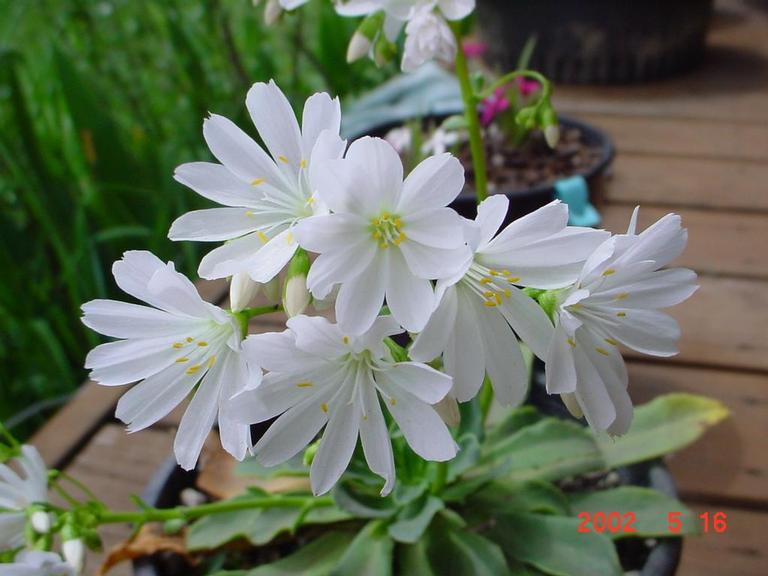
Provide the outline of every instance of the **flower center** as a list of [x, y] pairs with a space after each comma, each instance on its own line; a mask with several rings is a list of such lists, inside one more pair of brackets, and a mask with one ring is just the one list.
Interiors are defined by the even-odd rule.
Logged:
[[475, 262], [465, 276], [465, 281], [483, 300], [483, 304], [487, 307], [495, 307], [501, 305], [505, 299], [511, 298], [511, 291], [508, 285], [513, 285], [521, 279], [507, 270], [500, 270], [490, 269], [476, 263]]
[[384, 211], [377, 217], [372, 219], [370, 228], [373, 239], [378, 243], [380, 248], [385, 249], [391, 245], [398, 246], [408, 238], [402, 230], [402, 222], [399, 216]]

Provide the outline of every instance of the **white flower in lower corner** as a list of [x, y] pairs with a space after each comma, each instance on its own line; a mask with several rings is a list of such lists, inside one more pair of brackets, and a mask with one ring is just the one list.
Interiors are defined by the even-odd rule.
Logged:
[[470, 234], [470, 244], [475, 256], [456, 277], [438, 282], [439, 303], [425, 328], [416, 338], [410, 352], [412, 359], [426, 362], [442, 355], [446, 372], [454, 378], [453, 393], [460, 402], [469, 401], [478, 393], [486, 373], [492, 382], [498, 400], [505, 405], [522, 403], [527, 391], [528, 374], [517, 336], [521, 338], [538, 357], [545, 358], [553, 330], [552, 323], [539, 305], [518, 287], [560, 288], [574, 282], [583, 263], [592, 251], [608, 237], [608, 233], [586, 228], [568, 227], [568, 206], [556, 201], [511, 223], [496, 236], [507, 215], [509, 201], [504, 195], [495, 195], [485, 200], [478, 208], [478, 215]]
[[326, 161], [317, 172], [318, 195], [334, 212], [303, 220], [296, 225], [295, 234], [304, 249], [321, 254], [310, 268], [307, 284], [314, 297], [322, 300], [328, 296], [336, 284], [340, 285], [336, 303], [337, 320], [345, 333], [360, 334], [368, 330], [377, 316], [385, 298], [392, 314], [408, 331], [417, 332], [423, 328], [434, 305], [434, 291], [430, 280], [450, 277], [460, 270], [470, 256], [464, 240], [462, 220], [456, 212], [446, 206], [459, 195], [464, 183], [464, 171], [459, 161], [448, 154], [430, 157], [417, 166], [403, 183], [403, 164], [396, 151], [384, 140], [367, 137], [352, 143], [345, 159]]
[[63, 561], [61, 557], [56, 553], [33, 550], [23, 550], [17, 554], [13, 562], [9, 564], [0, 564], [0, 576], [75, 576], [77, 573], [70, 565]]
[[288, 321], [289, 331], [251, 336], [243, 343], [248, 358], [270, 370], [258, 388], [239, 395], [234, 403], [236, 415], [247, 422], [261, 422], [279, 416], [254, 449], [262, 465], [272, 466], [288, 460], [307, 446], [324, 426], [324, 433], [310, 470], [313, 493], [322, 494], [331, 489], [347, 468], [359, 437], [370, 469], [386, 480], [381, 495], [389, 494], [395, 482], [394, 460], [388, 429], [379, 403], [382, 399], [413, 451], [426, 460], [445, 461], [455, 457], [457, 447], [443, 421], [432, 406], [444, 398], [451, 386], [451, 378], [423, 364], [410, 362], [394, 363], [383, 338], [403, 331], [392, 317], [378, 317], [370, 330], [359, 336], [346, 335], [338, 326], [321, 317], [296, 316]]
[[227, 118], [213, 114], [203, 123], [203, 133], [211, 152], [222, 163], [194, 162], [177, 167], [174, 178], [197, 193], [226, 207], [193, 211], [181, 216], [172, 225], [168, 236], [173, 240], [190, 240], [208, 242], [227, 241], [203, 257], [199, 267], [200, 277], [212, 279], [228, 277], [246, 271], [255, 282], [266, 283], [276, 276], [290, 260], [298, 246], [293, 236], [292, 226], [303, 218], [327, 212], [314, 194], [313, 173], [316, 165], [324, 159], [342, 157], [346, 144], [340, 137], [340, 103], [324, 93], [315, 94], [305, 102], [301, 130], [287, 98], [274, 82], [253, 84], [245, 100], [251, 117], [268, 150], [269, 154]]
[[618, 435], [627, 432], [632, 421], [633, 407], [627, 391], [628, 379], [625, 365], [618, 348], [620, 344], [644, 354], [665, 357], [676, 354], [680, 330], [676, 320], [658, 310], [683, 302], [697, 290], [696, 275], [693, 271], [681, 268], [659, 270], [681, 255], [687, 241], [687, 231], [681, 227], [681, 218], [673, 213], [665, 216], [639, 235], [635, 234], [636, 209], [627, 234], [615, 236], [599, 246], [585, 264], [574, 286], [562, 293], [557, 311], [557, 327], [546, 358], [547, 388], [549, 393], [561, 394], [566, 405], [578, 418], [583, 414], [592, 428]]
[[[23, 545], [25, 540], [25, 527], [27, 520], [26, 508], [34, 504], [43, 504], [48, 502], [48, 471], [38, 451], [29, 444], [21, 447], [21, 454], [12, 460], [18, 471], [5, 464], [0, 464], [0, 550], [13, 549]], [[33, 528], [42, 534], [50, 529], [50, 520], [44, 511], [33, 512]]]
[[223, 447], [237, 459], [242, 459], [250, 446], [250, 433], [247, 426], [234, 422], [228, 415], [228, 400], [238, 392], [259, 384], [261, 372], [248, 369], [240, 352], [241, 336], [237, 321], [225, 311], [201, 299], [194, 285], [170, 263], [165, 264], [148, 251], [129, 251], [113, 265], [113, 275], [122, 291], [150, 305], [146, 306], [110, 300], [94, 300], [83, 305], [83, 323], [97, 332], [120, 340], [96, 346], [88, 355], [85, 366], [91, 370], [90, 378], [106, 387], [140, 382], [119, 399], [116, 415], [127, 424], [130, 432], [139, 431], [159, 421], [194, 391], [194, 395], [182, 419], [175, 439], [174, 448], [178, 462], [185, 470], [194, 468], [204, 442], [217, 418]]

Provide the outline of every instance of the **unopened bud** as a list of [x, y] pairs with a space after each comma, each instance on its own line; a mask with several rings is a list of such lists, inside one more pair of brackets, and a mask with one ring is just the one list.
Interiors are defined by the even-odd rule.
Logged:
[[560, 138], [560, 130], [559, 126], [555, 125], [550, 125], [552, 126], [547, 126], [544, 130], [545, 139], [549, 147], [553, 149], [557, 146]]
[[230, 307], [233, 312], [238, 312], [248, 307], [250, 303], [257, 294], [261, 285], [252, 280], [247, 272], [241, 272], [234, 275], [231, 280], [230, 287]]
[[434, 405], [435, 410], [445, 423], [448, 426], [453, 428], [458, 427], [461, 421], [461, 416], [458, 403], [456, 399], [452, 394], [447, 394], [441, 401]]
[[303, 313], [311, 301], [311, 296], [307, 288], [307, 275], [311, 264], [307, 253], [303, 249], [299, 248], [293, 257], [288, 267], [284, 287], [282, 303], [284, 311], [289, 318]]
[[354, 62], [368, 55], [372, 46], [372, 42], [364, 35], [360, 31], [356, 31], [353, 35], [349, 43], [346, 58], [348, 63]]
[[382, 33], [377, 40], [374, 49], [374, 61], [377, 66], [380, 67], [384, 66], [397, 56], [397, 46], [392, 42]]
[[547, 102], [540, 115], [539, 122], [544, 132], [545, 139], [549, 147], [553, 149], [557, 146], [560, 138], [560, 134], [559, 121], [555, 112], [551, 105]]
[[282, 14], [283, 10], [278, 0], [268, 0], [264, 10], [264, 21], [267, 26], [271, 26], [276, 23]]
[[62, 548], [63, 556], [67, 564], [68, 564], [72, 567], [76, 574], [81, 574], [84, 568], [86, 551], [84, 543], [80, 538], [64, 541]]
[[355, 61], [368, 55], [375, 41], [381, 32], [385, 16], [383, 11], [379, 11], [365, 18], [355, 32], [349, 44], [347, 54], [347, 62], [350, 63]]
[[34, 531], [40, 534], [46, 534], [50, 532], [51, 528], [51, 520], [49, 514], [42, 510], [35, 510], [30, 517], [30, 522]]

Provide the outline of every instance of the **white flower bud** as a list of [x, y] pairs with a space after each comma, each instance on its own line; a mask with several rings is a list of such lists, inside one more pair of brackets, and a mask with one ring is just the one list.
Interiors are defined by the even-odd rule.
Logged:
[[46, 534], [50, 532], [51, 526], [51, 520], [49, 515], [46, 511], [38, 510], [31, 514], [30, 521], [33, 529], [39, 534]]
[[369, 38], [359, 31], [356, 31], [352, 37], [349, 44], [346, 58], [349, 64], [367, 56], [371, 50], [372, 44]]
[[560, 137], [560, 130], [559, 125], [553, 124], [545, 127], [544, 132], [544, 136], [547, 143], [550, 148], [554, 149], [557, 145], [559, 141]]
[[283, 9], [279, 3], [279, 0], [268, 0], [264, 10], [264, 21], [267, 26], [270, 26], [276, 23], [280, 17], [283, 11]]
[[447, 425], [454, 428], [459, 426], [461, 420], [461, 416], [457, 400], [452, 394], [447, 394], [441, 401], [434, 405], [434, 409]]
[[230, 307], [233, 312], [238, 312], [248, 307], [250, 303], [257, 294], [260, 288], [260, 284], [254, 282], [246, 272], [241, 272], [234, 275], [231, 280], [230, 287]]
[[83, 542], [80, 538], [65, 541], [62, 546], [62, 552], [65, 560], [73, 569], [77, 574], [81, 574], [84, 568], [86, 550]]
[[311, 296], [307, 288], [306, 279], [306, 275], [295, 275], [286, 280], [283, 298], [283, 308], [286, 314], [289, 318], [303, 313], [311, 301]]

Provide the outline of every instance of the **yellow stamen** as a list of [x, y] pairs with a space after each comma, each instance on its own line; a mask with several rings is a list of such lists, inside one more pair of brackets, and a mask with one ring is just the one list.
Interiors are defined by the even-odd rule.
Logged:
[[205, 341], [200, 341], [196, 344], [200, 347], [204, 347], [208, 346], [208, 343]]
[[300, 382], [296, 384], [296, 387], [301, 388], [309, 388], [313, 387], [313, 384], [311, 382], [307, 381], [303, 382]]
[[343, 336], [342, 340], [345, 345], [348, 344], [349, 344], [350, 340], [348, 336]]
[[192, 337], [187, 337], [186, 340], [187, 343], [190, 343], [194, 341], [194, 338]]
[[505, 269], [506, 270], [502, 270], [501, 273], [503, 276], [507, 277], [511, 275], [511, 273], [510, 271]]
[[603, 355], [608, 356], [610, 355], [610, 353], [604, 349], [599, 347], [596, 347], [595, 350], [599, 353]]
[[498, 276], [499, 274], [499, 272], [493, 269], [490, 269], [489, 272], [490, 275], [493, 276]]
[[567, 338], [567, 343], [573, 348], [577, 347], [576, 346], [576, 343], [574, 339], [572, 338]]
[[172, 347], [175, 349], [180, 349], [185, 345], [181, 342], [177, 342], [172, 345]]
[[287, 244], [291, 244], [293, 242], [294, 238], [291, 231], [290, 230], [286, 236], [286, 242]]
[[279, 161], [285, 164], [288, 164], [289, 162], [288, 158], [287, 157], [283, 155], [279, 155], [278, 158]]
[[391, 406], [396, 406], [397, 402], [396, 398], [392, 397], [389, 401]]
[[627, 314], [624, 312], [619, 312], [615, 315], [618, 317], [622, 318], [626, 317]]
[[256, 214], [253, 211], [249, 210], [245, 212], [246, 217], [252, 217]]
[[505, 297], [510, 298], [511, 296], [511, 290], [505, 287], [504, 292]]
[[323, 402], [320, 406], [322, 411], [325, 413], [329, 412], [328, 411], [328, 407], [327, 403]]
[[267, 180], [263, 177], [259, 177], [252, 180], [250, 183], [252, 186], [256, 187], [262, 184]]
[[216, 356], [212, 356], [208, 359], [207, 364], [207, 365], [209, 369], [212, 368], [216, 361]]
[[311, 196], [306, 202], [307, 205], [310, 206], [314, 205], [315, 201], [316, 201], [314, 197], [315, 196]]
[[484, 305], [487, 307], [496, 307], [497, 305], [498, 304], [494, 301], [484, 301]]
[[577, 303], [570, 306], [573, 310], [578, 310], [584, 307], [583, 306], [581, 303]]
[[619, 342], [614, 339], [610, 338], [604, 338], [605, 342], [613, 346], [618, 346]]
[[516, 277], [511, 277], [507, 278], [508, 283], [513, 284], [519, 282], [521, 278], [514, 276]]
[[269, 240], [268, 236], [263, 232], [258, 230], [257, 235], [258, 237], [263, 244], [266, 244]]
[[300, 162], [300, 166], [302, 169], [306, 169], [308, 164], [306, 159], [302, 159]]
[[495, 300], [497, 305], [503, 304], [502, 303], [502, 299], [498, 292], [495, 295]]
[[191, 375], [195, 374], [201, 369], [201, 365], [193, 365], [186, 370], [186, 374]]
[[490, 284], [494, 281], [491, 278], [485, 277], [480, 280], [480, 283], [485, 285]]
[[482, 293], [485, 298], [491, 298], [494, 296], [495, 292], [491, 291], [486, 291]]
[[180, 357], [174, 362], [179, 363], [183, 363], [188, 362], [189, 359], [186, 357]]
[[394, 242], [395, 245], [398, 246], [404, 241], [408, 238], [406, 236], [405, 234], [401, 232], [399, 236]]
[[627, 299], [630, 295], [628, 292], [621, 292], [613, 299], [617, 301], [622, 301]]
[[608, 268], [610, 269], [606, 269], [602, 274], [602, 276], [607, 277], [612, 275], [616, 273], [616, 270], [613, 268]]

